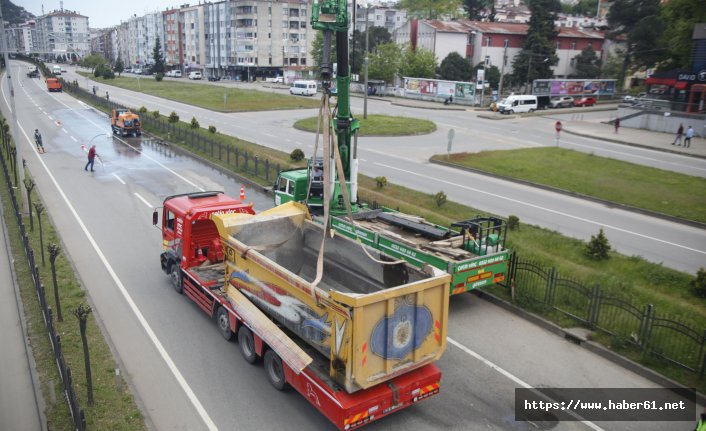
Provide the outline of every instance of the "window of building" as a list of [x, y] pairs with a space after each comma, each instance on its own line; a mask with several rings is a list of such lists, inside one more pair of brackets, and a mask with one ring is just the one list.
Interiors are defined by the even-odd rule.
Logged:
[[504, 48], [508, 48], [509, 46], [509, 39], [505, 39], [504, 42]]
[[557, 41], [555, 45], [555, 49], [558, 50], [562, 49], [561, 48], [561, 42], [559, 41]]
[[570, 47], [571, 50], [576, 50], [577, 44], [577, 42], [576, 41], [572, 41]]

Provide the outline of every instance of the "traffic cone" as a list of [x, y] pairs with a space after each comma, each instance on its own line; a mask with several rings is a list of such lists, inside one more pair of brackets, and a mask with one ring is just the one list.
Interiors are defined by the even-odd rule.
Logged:
[[245, 190], [244, 185], [241, 185], [240, 194], [240, 200], [243, 201], [245, 200]]

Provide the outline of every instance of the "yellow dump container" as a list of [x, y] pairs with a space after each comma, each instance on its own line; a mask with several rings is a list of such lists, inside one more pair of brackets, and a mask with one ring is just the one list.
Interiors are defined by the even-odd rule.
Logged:
[[226, 288], [236, 288], [263, 311], [329, 359], [329, 377], [349, 392], [367, 388], [437, 360], [445, 350], [448, 316], [448, 303], [450, 276], [432, 267], [419, 269], [403, 262], [390, 265], [376, 262], [393, 260], [375, 250], [342, 236], [325, 237], [323, 276], [315, 289], [311, 286], [316, 276], [317, 257], [324, 233], [321, 225], [312, 222], [305, 207], [296, 203], [289, 203], [255, 215], [239, 214], [220, 214], [212, 216], [221, 236], [226, 258]]

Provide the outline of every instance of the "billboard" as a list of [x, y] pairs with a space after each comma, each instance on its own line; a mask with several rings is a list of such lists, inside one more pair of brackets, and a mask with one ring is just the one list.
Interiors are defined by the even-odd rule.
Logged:
[[533, 81], [533, 89], [532, 94], [539, 95], [560, 96], [611, 95], [615, 94], [616, 88], [616, 80], [600, 79], [589, 80], [569, 79], [554, 79], [550, 80], [537, 80]]

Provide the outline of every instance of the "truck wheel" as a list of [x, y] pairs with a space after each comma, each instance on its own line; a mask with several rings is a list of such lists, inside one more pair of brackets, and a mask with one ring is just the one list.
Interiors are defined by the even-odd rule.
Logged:
[[272, 350], [268, 349], [264, 356], [264, 366], [268, 380], [276, 389], [280, 391], [284, 390], [286, 383], [282, 362], [279, 356]]
[[253, 364], [257, 361], [257, 355], [255, 351], [254, 338], [252, 333], [246, 326], [241, 326], [238, 332], [238, 341], [240, 348], [240, 350], [244, 358], [248, 363]]
[[179, 266], [177, 263], [173, 263], [170, 268], [170, 277], [172, 285], [174, 289], [177, 293], [182, 294], [183, 292], [183, 283], [181, 274]]
[[217, 312], [217, 319], [219, 331], [225, 340], [231, 341], [233, 337], [233, 333], [230, 327], [230, 319], [228, 311], [224, 307], [220, 306]]

